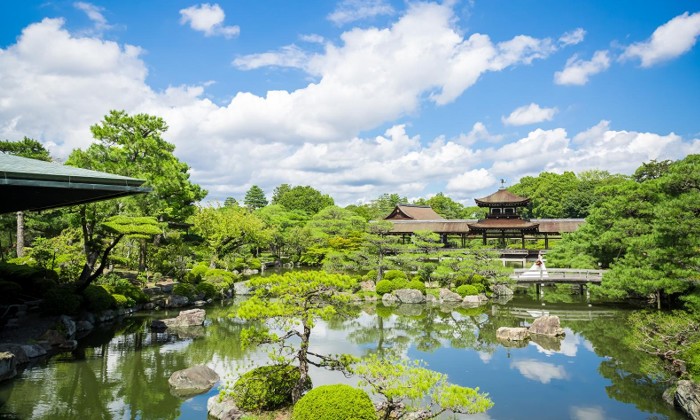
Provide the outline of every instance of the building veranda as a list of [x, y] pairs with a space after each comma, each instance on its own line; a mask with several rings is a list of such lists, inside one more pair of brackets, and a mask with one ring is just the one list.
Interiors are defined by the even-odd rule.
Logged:
[[439, 234], [443, 243], [447, 246], [457, 246], [466, 247], [468, 240], [481, 239], [484, 246], [491, 244], [499, 248], [505, 248], [508, 241], [519, 240], [521, 247], [526, 249], [526, 242], [544, 240], [544, 249], [549, 249], [549, 239], [560, 239], [562, 234], [576, 231], [585, 219], [525, 219], [522, 215], [522, 211], [530, 202], [529, 198], [518, 196], [503, 188], [492, 194], [475, 200], [478, 206], [488, 209], [485, 219], [445, 219], [428, 206], [400, 204], [384, 219], [394, 224], [391, 234], [402, 236], [405, 241], [417, 231], [429, 231]]

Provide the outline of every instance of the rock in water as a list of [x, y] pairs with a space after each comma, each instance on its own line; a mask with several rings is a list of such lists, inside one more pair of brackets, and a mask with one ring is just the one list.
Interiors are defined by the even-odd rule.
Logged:
[[441, 303], [442, 302], [462, 302], [463, 298], [457, 293], [453, 292], [448, 289], [442, 287], [439, 291], [439, 295]]
[[509, 341], [520, 341], [525, 340], [529, 338], [529, 332], [527, 328], [519, 327], [500, 327], [497, 331], [497, 339]]
[[210, 368], [204, 365], [198, 365], [186, 369], [174, 372], [170, 377], [168, 381], [170, 385], [172, 394], [181, 397], [189, 396], [199, 394], [207, 391], [213, 387], [219, 380], [218, 374]]
[[201, 309], [190, 309], [192, 310], [181, 311], [176, 318], [165, 319], [161, 321], [168, 327], [178, 327], [203, 326], [206, 314], [205, 310]]
[[675, 397], [675, 404], [692, 419], [695, 420], [700, 420], [700, 385], [688, 380], [682, 380], [678, 382]]
[[561, 327], [559, 318], [556, 316], [545, 315], [538, 318], [534, 320], [532, 324], [529, 328], [529, 332], [532, 334], [537, 334], [551, 336], [564, 336], [564, 331]]
[[419, 290], [411, 289], [398, 289], [393, 292], [398, 299], [401, 303], [410, 304], [422, 303], [425, 302], [425, 297]]
[[222, 399], [218, 396], [213, 396], [208, 399], [207, 404], [208, 415], [219, 420], [239, 420], [246, 414], [238, 408], [230, 397], [226, 397]]

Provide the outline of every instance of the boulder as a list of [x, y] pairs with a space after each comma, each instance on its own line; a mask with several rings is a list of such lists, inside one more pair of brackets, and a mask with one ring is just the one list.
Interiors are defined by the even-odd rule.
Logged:
[[207, 402], [207, 410], [210, 417], [220, 420], [237, 420], [242, 418], [245, 414], [235, 404], [232, 398], [226, 397], [222, 399], [218, 396], [211, 396]]
[[81, 320], [76, 323], [76, 329], [78, 332], [82, 332], [91, 331], [94, 327], [94, 325], [90, 322], [86, 320]]
[[189, 300], [187, 297], [179, 295], [172, 295], [165, 299], [165, 307], [172, 308], [177, 308], [185, 306], [189, 304]]
[[192, 367], [174, 372], [170, 377], [168, 381], [171, 393], [176, 396], [183, 397], [200, 394], [209, 390], [220, 380], [219, 375], [212, 369], [204, 365], [197, 365]]
[[165, 322], [162, 321], [164, 320], [152, 320], [150, 327], [152, 331], [158, 332], [162, 332], [166, 330], [168, 327]]
[[662, 397], [663, 401], [667, 404], [674, 407], [675, 403], [674, 402], [676, 389], [675, 386], [673, 386], [668, 388], [663, 392]]
[[0, 382], [14, 377], [17, 375], [16, 363], [16, 359], [14, 354], [9, 352], [0, 352]]
[[464, 299], [457, 293], [453, 292], [448, 289], [444, 288], [440, 288], [439, 291], [440, 301], [443, 302], [460, 302]]
[[259, 270], [255, 269], [243, 269], [242, 271], [242, 275], [246, 276], [250, 276], [259, 274]]
[[368, 280], [369, 281], [364, 281], [360, 282], [360, 289], [363, 291], [369, 291], [374, 292], [376, 291], [376, 287], [374, 281]]
[[143, 289], [144, 293], [145, 293], [150, 296], [154, 296], [163, 293], [162, 289], [159, 287], [148, 287]]
[[168, 327], [178, 327], [203, 326], [206, 314], [205, 310], [201, 309], [192, 309], [190, 310], [181, 311], [176, 318], [163, 319], [162, 322]]
[[387, 293], [382, 296], [382, 303], [387, 306], [391, 306], [397, 304], [398, 302], [398, 298], [392, 293]]
[[463, 298], [462, 301], [463, 304], [471, 306], [477, 306], [487, 302], [488, 298], [483, 294], [478, 294], [480, 295], [468, 295]]
[[539, 317], [533, 321], [532, 325], [529, 328], [529, 332], [532, 334], [537, 334], [551, 336], [564, 336], [564, 331], [561, 327], [559, 317], [557, 316], [544, 315]]
[[160, 282], [156, 283], [156, 285], [160, 290], [163, 293], [172, 293], [174, 286], [175, 283], [172, 281], [163, 281], [165, 282]]
[[39, 341], [47, 343], [50, 347], [62, 345], [66, 340], [65, 336], [63, 333], [53, 329], [48, 329], [39, 339]]
[[529, 333], [528, 328], [520, 327], [500, 327], [497, 331], [496, 337], [501, 340], [512, 341], [521, 341], [529, 339]]
[[114, 320], [116, 316], [116, 312], [112, 310], [105, 310], [100, 313], [97, 317], [97, 321], [101, 323], [106, 322], [108, 322]]
[[234, 283], [234, 294], [237, 295], [251, 295], [253, 294], [253, 290], [250, 286], [250, 282], [248, 281], [244, 281], [240, 282]]
[[48, 353], [43, 347], [35, 344], [29, 344], [27, 345], [22, 345], [20, 346], [22, 350], [28, 359], [32, 359], [44, 356]]
[[66, 315], [61, 315], [59, 318], [59, 328], [62, 328], [65, 332], [66, 338], [70, 338], [74, 336], [77, 331], [76, 323], [72, 319]]
[[207, 303], [206, 301], [202, 300], [198, 300], [194, 302], [194, 306], [197, 307], [201, 307], [206, 305]]
[[511, 296], [515, 293], [509, 287], [503, 284], [497, 284], [491, 287], [492, 291], [495, 296]]
[[438, 299], [434, 296], [430, 294], [426, 294], [425, 298], [427, 303], [437, 303], [438, 301]]
[[396, 296], [400, 303], [409, 304], [414, 304], [421, 303], [425, 302], [425, 296], [419, 290], [411, 289], [399, 289], [392, 292]]
[[700, 420], [700, 385], [688, 380], [682, 380], [677, 382], [677, 387], [675, 395], [675, 404], [690, 418], [694, 420]]

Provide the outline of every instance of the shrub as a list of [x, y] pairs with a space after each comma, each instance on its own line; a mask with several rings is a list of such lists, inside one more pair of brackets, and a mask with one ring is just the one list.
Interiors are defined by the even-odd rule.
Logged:
[[408, 280], [406, 275], [403, 271], [399, 270], [387, 270], [384, 274], [383, 279], [386, 280], [392, 281], [396, 279], [401, 279], [405, 281], [407, 281]]
[[[236, 382], [231, 393], [234, 400], [239, 408], [250, 411], [272, 410], [289, 405], [292, 401], [291, 391], [301, 376], [296, 367], [288, 365], [271, 365], [256, 368], [242, 375]], [[309, 378], [306, 389], [311, 389], [311, 380]]]
[[393, 280], [392, 281], [392, 291], [395, 290], [407, 288], [408, 284], [409, 283], [407, 279], [401, 278], [397, 278]]
[[18, 298], [22, 291], [22, 289], [20, 285], [14, 282], [8, 281], [4, 281], [0, 280], [0, 302], [5, 303], [13, 303]]
[[58, 275], [55, 271], [31, 266], [0, 262], [0, 280], [10, 281], [19, 284], [22, 288], [25, 294], [38, 297], [43, 297], [45, 292], [57, 286], [58, 282]]
[[176, 295], [184, 296], [191, 300], [193, 299], [196, 293], [195, 286], [191, 284], [185, 283], [176, 283], [173, 288], [173, 294]]
[[365, 420], [377, 420], [374, 406], [366, 392], [362, 390], [343, 384], [325, 385], [313, 389], [300, 399], [294, 407], [292, 415], [292, 420], [336, 420], [340, 419]]
[[364, 280], [372, 280], [372, 281], [376, 280], [377, 276], [377, 270], [371, 270], [367, 272], [363, 277]]
[[425, 294], [426, 288], [424, 284], [420, 281], [416, 280], [411, 280], [405, 287], [405, 288], [418, 290], [422, 293]]
[[217, 297], [219, 294], [217, 289], [214, 285], [207, 282], [203, 282], [195, 286], [195, 290], [197, 294], [204, 294], [205, 299], [209, 299]]
[[125, 296], [121, 294], [113, 294], [112, 297], [113, 297], [115, 301], [116, 307], [121, 308], [129, 308], [134, 306], [135, 305], [135, 301], [126, 296]]
[[687, 366], [687, 370], [691, 378], [695, 381], [700, 381], [700, 342], [696, 342], [683, 351], [682, 354], [686, 359]]
[[60, 314], [72, 315], [77, 314], [80, 308], [81, 302], [81, 298], [72, 288], [62, 287], [55, 287], [45, 292], [41, 307], [41, 311], [47, 315], [62, 315]]
[[464, 297], [468, 295], [475, 295], [479, 294], [479, 291], [477, 287], [473, 285], [468, 284], [464, 284], [466, 285], [459, 286], [456, 291], [460, 296]]
[[101, 312], [116, 307], [116, 300], [104, 286], [98, 285], [90, 285], [84, 290], [83, 295], [85, 300], [86, 308], [91, 311], [96, 312]]
[[103, 286], [112, 294], [118, 294], [123, 295], [131, 300], [135, 303], [145, 303], [149, 301], [148, 297], [143, 291], [140, 287], [133, 285], [128, 279], [119, 278], [119, 279], [112, 281], [110, 286]]
[[394, 285], [392, 281], [386, 280], [380, 280], [376, 285], [375, 289], [377, 294], [382, 295], [392, 292], [394, 289], [393, 290]]

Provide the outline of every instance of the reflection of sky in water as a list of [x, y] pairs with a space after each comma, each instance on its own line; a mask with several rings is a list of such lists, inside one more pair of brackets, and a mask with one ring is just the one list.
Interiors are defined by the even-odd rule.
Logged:
[[548, 363], [530, 359], [518, 360], [511, 362], [511, 367], [516, 369], [526, 378], [537, 381], [544, 384], [547, 384], [554, 379], [567, 379], [568, 376], [564, 367], [560, 365], [555, 365]]

